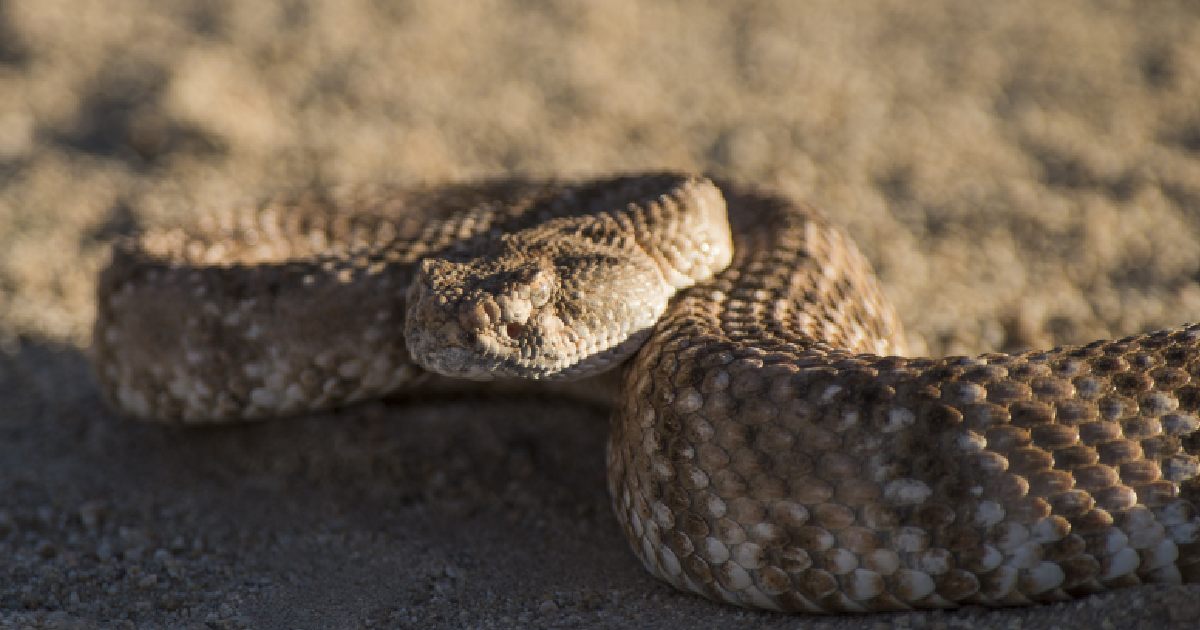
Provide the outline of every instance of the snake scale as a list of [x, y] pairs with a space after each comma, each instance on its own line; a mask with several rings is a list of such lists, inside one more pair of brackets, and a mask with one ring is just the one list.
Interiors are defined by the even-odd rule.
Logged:
[[903, 357], [902, 331], [865, 259], [848, 238], [808, 206], [759, 189], [663, 172], [585, 181], [502, 180], [434, 186], [314, 193], [211, 216], [193, 226], [153, 231], [120, 241], [100, 280], [93, 356], [99, 381], [114, 405], [130, 417], [194, 424], [280, 416], [339, 406], [444, 378], [568, 381], [620, 367], [607, 457], [611, 503], [636, 555], [650, 572], [680, 589], [738, 605], [799, 612], [856, 612], [1048, 602], [1145, 582], [1200, 582], [1200, 325], [1039, 352], [931, 359]]

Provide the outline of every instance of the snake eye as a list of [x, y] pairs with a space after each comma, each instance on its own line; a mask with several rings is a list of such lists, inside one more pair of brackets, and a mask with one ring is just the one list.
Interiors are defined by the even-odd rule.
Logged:
[[541, 308], [549, 301], [554, 291], [556, 275], [553, 269], [546, 266], [541, 266], [531, 270], [526, 270], [521, 282], [527, 287], [529, 300], [534, 308]]
[[504, 329], [506, 334], [511, 338], [515, 339], [522, 335], [525, 330], [525, 326], [519, 323], [507, 323]]

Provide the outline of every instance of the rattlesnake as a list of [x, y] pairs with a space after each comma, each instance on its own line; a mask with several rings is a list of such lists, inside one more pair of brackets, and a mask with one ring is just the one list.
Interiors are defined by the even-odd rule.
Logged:
[[790, 611], [853, 612], [1053, 601], [1141, 582], [1200, 581], [1200, 470], [1200, 325], [1041, 352], [932, 359], [902, 357], [901, 329], [868, 264], [848, 238], [808, 206], [756, 189], [685, 175], [652, 174], [575, 182], [516, 180], [308, 195], [211, 217], [194, 227], [152, 232], [121, 241], [100, 280], [94, 358], [99, 380], [116, 408], [139, 418], [188, 423], [262, 418], [342, 405], [440, 378], [429, 372], [478, 379], [574, 380], [622, 363], [608, 453], [610, 496], [621, 525], [645, 568], [678, 588], [740, 605]]

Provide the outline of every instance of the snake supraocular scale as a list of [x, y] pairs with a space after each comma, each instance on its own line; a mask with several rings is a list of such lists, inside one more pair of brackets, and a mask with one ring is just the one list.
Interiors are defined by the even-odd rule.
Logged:
[[900, 357], [901, 331], [865, 260], [848, 239], [808, 207], [770, 194], [682, 175], [657, 174], [572, 183], [503, 181], [303, 198], [210, 218], [191, 229], [154, 232], [119, 243], [100, 283], [94, 354], [98, 377], [116, 407], [135, 417], [187, 423], [287, 415], [379, 396], [433, 377], [426, 370], [470, 378], [573, 379], [623, 363], [608, 452], [609, 488], [618, 518], [639, 558], [651, 572], [681, 589], [741, 605], [808, 613], [1050, 602], [1142, 582], [1200, 581], [1200, 418], [1200, 325], [1027, 354], [933, 359]]

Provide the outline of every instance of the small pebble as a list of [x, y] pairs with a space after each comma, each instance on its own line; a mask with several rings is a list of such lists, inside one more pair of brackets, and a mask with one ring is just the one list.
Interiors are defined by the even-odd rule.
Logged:
[[58, 547], [48, 540], [42, 540], [37, 543], [36, 550], [38, 556], [44, 559], [49, 559], [55, 557], [58, 553]]
[[107, 512], [107, 507], [102, 501], [87, 501], [79, 507], [79, 516], [82, 523], [88, 530], [95, 530], [100, 524]]

